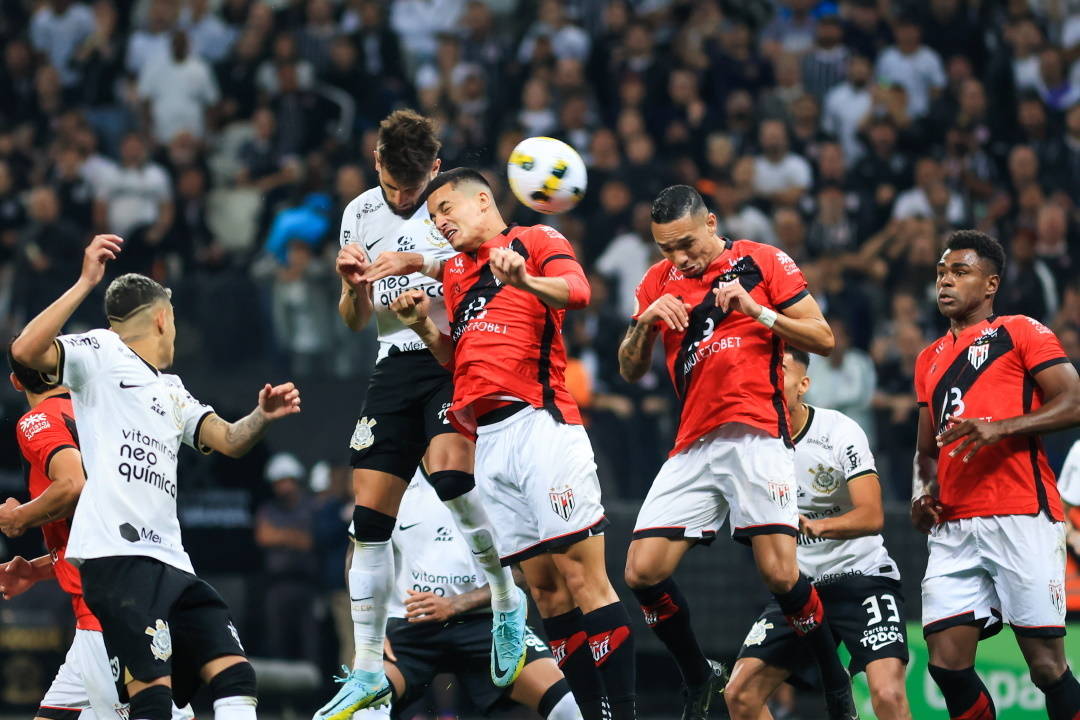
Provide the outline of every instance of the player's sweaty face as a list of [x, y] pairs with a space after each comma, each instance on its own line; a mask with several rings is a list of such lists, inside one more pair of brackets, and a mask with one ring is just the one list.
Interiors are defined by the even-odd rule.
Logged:
[[651, 226], [654, 239], [664, 257], [669, 261], [686, 277], [700, 277], [711, 263], [720, 253], [722, 246], [716, 234], [716, 217], [711, 213], [702, 213], [698, 215], [689, 214], [668, 223], [659, 223], [653, 222]]
[[938, 262], [936, 284], [937, 302], [940, 312], [946, 317], [950, 318], [962, 316], [970, 312], [984, 302], [991, 291], [992, 278], [997, 277], [987, 272], [986, 264], [973, 249], [959, 249], [946, 251]]
[[480, 194], [463, 183], [458, 187], [447, 184], [438, 188], [428, 197], [427, 205], [430, 216], [437, 229], [456, 250], [464, 252], [473, 251], [489, 238], [475, 235], [482, 209], [479, 200]]
[[384, 168], [380, 167], [378, 175], [381, 188], [392, 211], [399, 215], [406, 216], [411, 215], [416, 209], [421, 198], [427, 187], [429, 180], [425, 179], [418, 184], [406, 184], [399, 182]]

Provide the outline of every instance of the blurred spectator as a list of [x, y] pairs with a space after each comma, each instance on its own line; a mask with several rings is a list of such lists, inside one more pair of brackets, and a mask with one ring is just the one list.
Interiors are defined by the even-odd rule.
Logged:
[[876, 73], [880, 81], [899, 84], [906, 89], [908, 101], [908, 111], [912, 117], [921, 118], [928, 113], [931, 100], [936, 97], [946, 83], [943, 65], [940, 57], [936, 51], [922, 44], [921, 29], [915, 20], [909, 17], [902, 17], [895, 23], [896, 44], [886, 49], [878, 58]]
[[855, 164], [853, 181], [861, 189], [873, 216], [872, 227], [877, 228], [883, 225], [891, 215], [893, 205], [899, 193], [910, 184], [912, 176], [911, 166], [906, 156], [897, 149], [897, 130], [892, 122], [882, 117], [871, 121], [868, 129], [869, 151]]
[[844, 23], [844, 43], [856, 53], [872, 58], [876, 57], [892, 41], [892, 30], [883, 18], [879, 4], [876, 0], [850, 0]]
[[264, 59], [259, 66], [256, 76], [256, 87], [268, 96], [275, 97], [284, 91], [281, 85], [281, 69], [287, 67], [291, 69], [290, 79], [295, 87], [307, 90], [315, 84], [315, 70], [310, 62], [300, 57], [295, 34], [289, 30], [275, 35], [271, 47], [271, 57]]
[[216, 81], [205, 61], [190, 52], [188, 36], [180, 30], [172, 35], [170, 53], [159, 57], [143, 68], [138, 81], [138, 95], [146, 101], [153, 135], [158, 142], [167, 144], [180, 132], [187, 132], [199, 139], [203, 139], [206, 123], [206, 115], [220, 97]]
[[842, 81], [847, 73], [849, 50], [842, 44], [843, 28], [838, 16], [825, 16], [816, 23], [814, 47], [801, 60], [802, 85], [819, 103], [824, 102], [827, 93], [835, 86]]
[[921, 330], [913, 322], [901, 321], [893, 327], [891, 335], [883, 338], [888, 352], [877, 361], [876, 372], [878, 384], [871, 403], [876, 415], [877, 435], [880, 439], [877, 455], [879, 473], [888, 497], [901, 501], [910, 499], [911, 453], [907, 450], [915, 445], [917, 431], [918, 407], [914, 393], [915, 361], [927, 342]]
[[249, 30], [240, 35], [227, 61], [217, 67], [217, 78], [222, 98], [220, 113], [223, 120], [230, 121], [250, 118], [255, 108], [258, 96], [257, 79], [260, 67], [264, 40], [262, 35]]
[[208, 63], [214, 65], [223, 61], [229, 54], [236, 39], [236, 31], [228, 26], [213, 10], [210, 5], [210, 0], [189, 0], [189, 4], [181, 16], [180, 25], [188, 35], [193, 52]]
[[1036, 236], [1032, 229], [1022, 228], [1014, 232], [1008, 243], [1008, 257], [994, 309], [1004, 315], [1020, 314], [1028, 316], [1049, 324], [1057, 311], [1058, 295], [1054, 276], [1045, 263], [1035, 254]]
[[50, 174], [50, 182], [56, 193], [60, 204], [60, 212], [63, 217], [84, 232], [92, 228], [92, 216], [94, 196], [94, 189], [82, 173], [82, 158], [77, 148], [71, 144], [66, 144], [58, 150], [55, 166]]
[[812, 11], [816, 3], [815, 0], [782, 0], [776, 4], [776, 15], [761, 33], [761, 41], [764, 53], [770, 57], [774, 57], [783, 52], [801, 55], [809, 51], [813, 46], [815, 35], [816, 20]]
[[439, 33], [452, 32], [463, 12], [465, 4], [464, 0], [398, 0], [391, 5], [390, 24], [399, 39], [409, 65], [415, 68], [420, 62], [431, 59], [435, 55], [436, 38]]
[[825, 97], [822, 121], [824, 129], [838, 139], [842, 144], [848, 165], [854, 164], [864, 152], [858, 136], [859, 129], [871, 107], [872, 101], [869, 86], [873, 70], [872, 64], [868, 56], [855, 54], [849, 57], [846, 66], [846, 80], [833, 87]]
[[1070, 252], [1068, 236], [1068, 217], [1065, 209], [1060, 205], [1048, 202], [1039, 209], [1036, 221], [1036, 234], [1035, 253], [1039, 259], [1046, 263], [1054, 277], [1058, 288], [1064, 288], [1070, 279], [1075, 276], [1076, 260]]
[[1060, 49], [1051, 47], [1043, 50], [1039, 55], [1039, 73], [1035, 88], [1044, 102], [1055, 111], [1060, 112], [1065, 110], [1080, 101], [1080, 86], [1068, 74], [1064, 55]]
[[[96, 186], [95, 225], [100, 231], [114, 233], [126, 238], [137, 229], [146, 228], [144, 241], [151, 244], [159, 243], [172, 225], [174, 208], [170, 178], [159, 165], [148, 160], [145, 141], [137, 134], [131, 133], [124, 138], [121, 147], [121, 165], [106, 172]], [[136, 249], [131, 242], [125, 246], [124, 255], [130, 257]]]
[[713, 196], [718, 222], [717, 231], [720, 235], [735, 239], [747, 239], [772, 245], [778, 245], [778, 240], [769, 219], [756, 207], [748, 202], [749, 197], [740, 192], [731, 178], [725, 176], [715, 179]]
[[943, 204], [937, 196], [944, 192], [944, 218], [953, 226], [960, 226], [965, 218], [965, 209], [962, 199], [943, 185], [943, 176], [940, 164], [933, 157], [922, 157], [917, 161], [915, 169], [915, 187], [905, 191], [898, 196], [893, 210], [893, 217], [897, 219], [905, 219], [913, 217], [923, 217], [934, 218], [940, 215], [939, 207]]
[[527, 136], [548, 135], [553, 133], [557, 125], [557, 117], [553, 109], [549, 90], [545, 81], [539, 78], [533, 77], [525, 84], [522, 90], [522, 107], [518, 114], [518, 121]]
[[329, 608], [338, 644], [338, 665], [352, 665], [354, 658], [354, 643], [350, 601], [343, 570], [352, 545], [348, 532], [355, 505], [351, 479], [351, 468], [344, 466], [331, 467], [328, 463], [322, 462], [312, 467], [310, 487], [316, 494], [313, 526], [314, 554], [318, 558], [319, 584]]
[[805, 95], [806, 91], [803, 86], [798, 57], [792, 54], [783, 54], [774, 61], [775, 73], [775, 85], [760, 96], [759, 110], [762, 117], [787, 121], [791, 118], [793, 103]]
[[28, 222], [19, 239], [21, 270], [27, 274], [19, 280], [27, 288], [23, 306], [26, 318], [33, 317], [53, 301], [78, 276], [81, 266], [85, 231], [72, 223], [62, 214], [60, 202], [52, 187], [40, 186], [31, 191], [27, 205]]
[[537, 15], [537, 19], [527, 31], [518, 46], [518, 61], [526, 63], [533, 57], [536, 43], [539, 38], [548, 38], [556, 58], [571, 58], [581, 61], [588, 59], [590, 48], [590, 37], [584, 30], [571, 23], [566, 16], [564, 4], [561, 0], [540, 0]]
[[829, 315], [828, 320], [835, 337], [835, 349], [828, 358], [812, 355], [808, 375], [812, 381], [805, 400], [811, 404], [840, 411], [852, 419], [866, 431], [872, 447], [876, 446], [872, 412], [870, 406], [877, 384], [876, 372], [872, 361], [866, 352], [852, 346], [846, 321], [835, 315]]
[[792, 208], [782, 207], [774, 212], [772, 220], [775, 229], [776, 245], [800, 265], [810, 260], [810, 256], [806, 244], [807, 229], [799, 212]]
[[329, 64], [329, 54], [333, 41], [340, 31], [334, 19], [334, 8], [328, 0], [306, 0], [306, 23], [297, 33], [296, 40], [299, 57], [311, 64], [316, 74], [322, 71]]
[[82, 100], [89, 108], [86, 118], [102, 132], [108, 132], [113, 146], [118, 145], [119, 135], [126, 127], [126, 118], [123, 110], [117, 106], [122, 99], [120, 89], [124, 80], [124, 65], [125, 47], [118, 28], [117, 10], [111, 0], [97, 0], [93, 6], [94, 28], [75, 52], [72, 62], [78, 69], [80, 80], [77, 89]]
[[125, 60], [127, 71], [135, 77], [146, 67], [169, 54], [172, 41], [172, 32], [177, 22], [177, 5], [169, 0], [149, 0], [145, 28], [137, 29], [130, 37]]
[[272, 658], [318, 661], [318, 634], [314, 616], [316, 558], [313, 552], [313, 529], [315, 505], [303, 486], [304, 468], [294, 455], [280, 452], [269, 459], [265, 473], [266, 479], [272, 485], [273, 497], [258, 508], [255, 520], [255, 536], [257, 545], [263, 550], [266, 587], [264, 602], [263, 651]]
[[762, 154], [755, 159], [754, 176], [754, 190], [757, 196], [776, 206], [794, 206], [806, 190], [811, 185], [812, 175], [810, 165], [804, 158], [789, 151], [788, 138], [784, 123], [778, 120], [766, 120], [761, 123], [759, 138]]
[[176, 214], [170, 246], [178, 255], [185, 271], [217, 272], [225, 267], [229, 259], [225, 250], [213, 235], [208, 226], [207, 187], [206, 173], [197, 167], [189, 167], [181, 172], [177, 181]]
[[838, 254], [854, 251], [858, 245], [857, 226], [848, 215], [845, 204], [845, 196], [843, 188], [835, 184], [825, 184], [817, 191], [817, 213], [809, 230], [806, 243], [811, 256], [816, 257]]
[[595, 270], [609, 281], [613, 289], [612, 294], [616, 301], [614, 305], [620, 317], [628, 319], [637, 313], [635, 295], [638, 283], [657, 258], [658, 254], [651, 232], [651, 205], [645, 201], [633, 204], [631, 226], [626, 232], [616, 235], [595, 263]]
[[77, 49], [91, 34], [95, 28], [94, 14], [85, 4], [71, 0], [51, 0], [40, 5], [33, 15], [30, 27], [30, 36], [35, 49], [47, 56], [50, 63], [59, 72], [61, 81], [65, 89], [74, 86], [80, 81], [80, 75], [72, 61]]

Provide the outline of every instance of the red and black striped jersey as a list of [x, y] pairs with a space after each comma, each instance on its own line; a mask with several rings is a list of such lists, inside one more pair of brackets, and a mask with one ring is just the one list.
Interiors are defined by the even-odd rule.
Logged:
[[757, 303], [780, 311], [807, 296], [806, 280], [794, 261], [784, 251], [755, 241], [723, 239], [725, 248], [700, 277], [687, 278], [665, 259], [650, 267], [637, 290], [635, 319], [658, 298], [668, 293], [693, 306], [689, 313], [689, 328], [677, 332], [660, 323], [668, 368], [680, 405], [678, 430], [672, 456], [723, 423], [741, 423], [759, 428], [791, 444], [788, 412], [783, 392], [784, 383], [782, 365], [785, 341], [754, 319], [742, 313], [723, 311], [716, 306], [713, 291], [723, 283], [739, 281]]
[[[992, 316], [954, 336], [951, 331], [922, 351], [916, 362], [915, 389], [919, 405], [929, 409], [935, 435], [946, 429], [948, 416], [995, 421], [1030, 413], [1043, 405], [1043, 396], [1033, 377], [1046, 368], [1069, 361], [1060, 342], [1049, 328], [1026, 316]], [[1064, 519], [1060, 496], [1040, 438], [1033, 435], [1016, 435], [982, 448], [965, 464], [961, 455], [950, 459], [948, 453], [957, 443], [940, 449], [938, 461], [939, 499], [944, 507], [943, 520], [985, 516], [1046, 513], [1055, 520]]]
[[[454, 351], [451, 365], [454, 387], [454, 401], [448, 415], [455, 427], [470, 437], [475, 437], [475, 402], [484, 398], [517, 399], [547, 410], [561, 423], [582, 424], [580, 412], [565, 385], [566, 352], [562, 334], [565, 309], [553, 310], [531, 293], [502, 284], [495, 278], [488, 261], [493, 248], [510, 248], [526, 259], [526, 271], [533, 276], [568, 276], [572, 286], [587, 287], [587, 281], [568, 241], [556, 230], [543, 224], [529, 227], [511, 226], [472, 253], [461, 253], [448, 259], [443, 270], [444, 293]], [[579, 297], [569, 308], [584, 306]]]
[[[21, 417], [17, 426], [17, 440], [23, 460], [29, 495], [32, 500], [41, 495], [51, 483], [48, 473], [50, 464], [57, 453], [68, 448], [78, 449], [78, 439], [70, 395], [62, 394], [48, 397]], [[61, 588], [70, 594], [78, 628], [101, 631], [100, 624], [90, 611], [82, 597], [81, 580], [77, 569], [64, 559], [70, 531], [70, 518], [47, 523], [41, 527], [46, 548], [52, 557], [55, 576]]]

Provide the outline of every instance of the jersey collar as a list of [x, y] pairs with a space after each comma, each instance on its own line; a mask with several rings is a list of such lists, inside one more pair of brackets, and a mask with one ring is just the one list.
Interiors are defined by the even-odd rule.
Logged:
[[958, 335], [954, 335], [951, 330], [946, 333], [951, 339], [954, 346], [964, 340], [970, 335], [976, 332], [981, 332], [989, 326], [993, 324], [998, 318], [997, 314], [992, 314], [983, 321], [975, 324], [967, 328]]
[[812, 405], [806, 404], [807, 410], [808, 412], [806, 420], [803, 426], [792, 439], [793, 444], [796, 444], [807, 435], [815, 417], [815, 410]]

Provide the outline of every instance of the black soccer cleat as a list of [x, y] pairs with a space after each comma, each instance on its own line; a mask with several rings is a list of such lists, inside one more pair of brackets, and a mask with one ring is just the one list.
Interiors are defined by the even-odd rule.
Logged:
[[683, 687], [684, 705], [682, 720], [707, 720], [712, 700], [715, 695], [722, 693], [729, 679], [729, 672], [724, 665], [716, 661], [708, 660], [710, 675], [706, 681], [698, 685]]
[[824, 694], [826, 703], [827, 717], [831, 720], [859, 720], [859, 716], [854, 701], [850, 683], [844, 688], [839, 690], [827, 691]]

